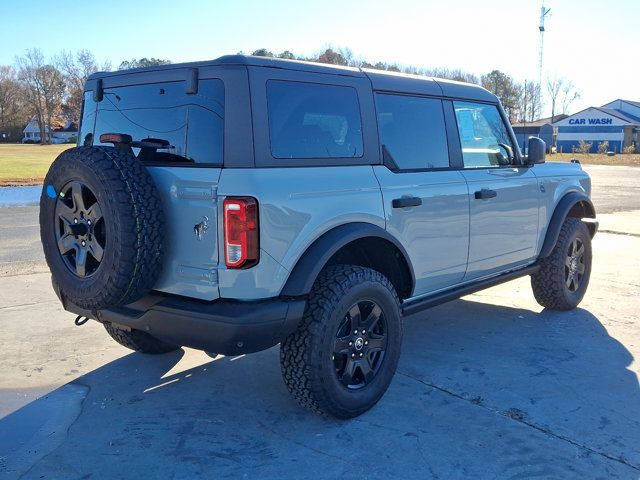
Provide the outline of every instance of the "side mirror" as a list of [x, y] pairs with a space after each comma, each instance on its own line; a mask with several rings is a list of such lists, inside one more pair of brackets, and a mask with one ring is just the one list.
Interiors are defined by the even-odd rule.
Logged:
[[528, 142], [527, 161], [528, 164], [541, 164], [545, 162], [546, 149], [546, 145], [544, 141], [540, 138], [536, 137], [531, 137]]

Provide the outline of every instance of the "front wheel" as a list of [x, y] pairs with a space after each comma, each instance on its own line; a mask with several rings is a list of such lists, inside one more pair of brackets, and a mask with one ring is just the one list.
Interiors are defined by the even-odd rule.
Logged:
[[591, 238], [587, 226], [579, 219], [570, 217], [565, 220], [554, 248], [549, 256], [541, 260], [539, 270], [531, 276], [531, 282], [534, 295], [537, 301], [541, 306], [555, 310], [570, 310], [574, 308], [580, 303], [586, 292], [590, 277], [592, 259]]
[[400, 354], [402, 331], [398, 297], [390, 281], [380, 273], [374, 270], [357, 266], [340, 265], [327, 268], [320, 274], [311, 292], [301, 325], [281, 344], [280, 359], [283, 378], [291, 394], [301, 405], [319, 413], [329, 414], [341, 418], [350, 418], [362, 414], [378, 402], [387, 389], [395, 373]]

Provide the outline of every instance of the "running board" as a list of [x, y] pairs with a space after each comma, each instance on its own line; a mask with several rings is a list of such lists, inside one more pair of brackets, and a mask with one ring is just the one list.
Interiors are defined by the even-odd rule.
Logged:
[[402, 303], [401, 310], [403, 315], [407, 316], [455, 299], [510, 281], [523, 276], [530, 275], [538, 271], [540, 267], [537, 263], [527, 267], [486, 279], [479, 281], [475, 283], [437, 293], [423, 298]]

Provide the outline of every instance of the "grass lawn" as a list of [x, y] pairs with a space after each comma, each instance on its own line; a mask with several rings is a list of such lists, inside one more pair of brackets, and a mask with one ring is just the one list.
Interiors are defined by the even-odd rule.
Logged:
[[41, 184], [53, 160], [63, 151], [74, 146], [73, 144], [50, 145], [10, 144], [0, 144], [0, 186], [23, 185], [34, 185]]
[[615, 165], [640, 167], [640, 154], [617, 154], [613, 156], [608, 156], [605, 154], [596, 154], [558, 153], [556, 154], [550, 154], [546, 156], [546, 161], [569, 161], [575, 158], [585, 165]]

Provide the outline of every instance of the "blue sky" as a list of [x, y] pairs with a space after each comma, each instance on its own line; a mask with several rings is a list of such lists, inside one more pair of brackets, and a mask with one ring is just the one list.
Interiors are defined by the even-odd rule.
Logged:
[[[46, 0], [22, 0], [3, 8], [3, 27], [0, 31], [0, 64], [9, 64], [27, 48], [38, 47], [48, 56], [63, 50], [90, 49], [99, 60], [110, 60], [115, 68], [122, 60], [144, 57], [168, 58], [175, 62], [210, 59], [228, 53], [247, 52], [264, 47], [276, 52], [288, 49], [299, 55], [310, 55], [328, 46], [349, 47], [359, 58], [426, 67], [460, 68], [479, 74], [498, 68], [521, 80], [538, 78], [538, 30], [539, 0], [463, 0], [323, 1], [157, 0], [111, 0], [104, 2], [67, 2], [50, 8]], [[640, 0], [546, 0], [545, 5], [552, 10], [545, 37], [544, 77], [562, 76], [572, 80], [582, 94], [582, 99], [574, 104], [573, 110], [605, 103], [617, 97], [640, 101], [639, 83], [635, 78], [640, 71], [638, 63], [637, 23], [640, 19]]]

